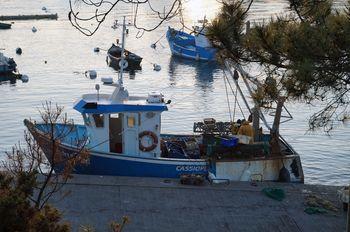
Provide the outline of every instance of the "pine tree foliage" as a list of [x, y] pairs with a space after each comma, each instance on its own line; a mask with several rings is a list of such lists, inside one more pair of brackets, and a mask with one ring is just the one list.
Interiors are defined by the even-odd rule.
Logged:
[[70, 226], [65, 223], [61, 223], [61, 215], [57, 209], [47, 204], [41, 209], [35, 207], [30, 200], [37, 185], [36, 176], [36, 172], [23, 172], [19, 175], [15, 176], [4, 172], [0, 172], [0, 216], [1, 220], [0, 227], [0, 231], [5, 231], [34, 232], [38, 231], [57, 232], [63, 232], [70, 231]]
[[290, 0], [290, 13], [282, 15], [251, 27], [249, 31], [245, 31], [245, 22], [249, 12], [240, 1], [234, 1], [224, 2], [220, 13], [212, 23], [209, 29], [209, 35], [215, 46], [219, 47], [221, 59], [230, 59], [243, 65], [249, 62], [255, 62], [261, 65], [266, 77], [255, 95], [256, 100], [262, 104], [268, 103], [275, 100], [280, 96], [286, 96], [288, 100], [300, 100], [310, 103], [317, 101], [321, 101], [324, 108], [310, 117], [310, 129], [323, 127], [327, 130], [332, 129], [334, 121], [340, 118], [347, 110], [349, 102], [350, 76], [350, 3], [348, 0], [345, 8], [336, 10], [332, 8], [332, 1], [326, 0]]
[[[68, 156], [65, 156], [60, 146], [64, 138], [74, 130], [74, 122], [63, 113], [63, 107], [55, 105], [50, 102], [45, 102], [40, 112], [42, 123], [48, 129], [40, 134], [40, 136], [47, 137], [49, 142], [45, 144], [34, 139], [34, 136], [39, 137], [39, 134], [35, 129], [35, 121], [25, 120], [25, 124], [29, 125], [28, 129], [32, 134], [25, 132], [23, 141], [14, 146], [12, 150], [6, 153], [7, 157], [0, 166], [0, 199], [0, 231], [34, 231], [61, 232], [70, 231], [69, 224], [62, 222], [61, 213], [55, 208], [48, 203], [53, 196], [60, 191], [66, 182], [70, 179], [75, 165], [85, 165], [89, 157], [89, 152], [85, 147], [87, 140], [86, 138], [75, 142], [77, 147], [76, 151]], [[52, 157], [46, 158], [42, 149], [46, 145]], [[54, 172], [64, 164], [61, 172]], [[62, 125], [63, 130], [56, 127], [57, 124]]]

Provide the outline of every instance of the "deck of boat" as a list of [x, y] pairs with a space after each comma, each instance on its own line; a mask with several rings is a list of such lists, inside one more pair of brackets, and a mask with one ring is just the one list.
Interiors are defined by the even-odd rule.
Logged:
[[[89, 225], [100, 231], [107, 231], [112, 220], [119, 221], [124, 215], [129, 217], [130, 221], [123, 231], [270, 231], [345, 231], [346, 221], [346, 215], [343, 211], [341, 203], [337, 199], [336, 191], [339, 187], [313, 185], [270, 183], [258, 183], [256, 187], [247, 182], [233, 182], [228, 185], [214, 185], [194, 186], [182, 185], [176, 180], [170, 180], [151, 178], [141, 178], [98, 176], [75, 175], [74, 177], [51, 202], [63, 212], [64, 218], [70, 222], [75, 232], [82, 225]], [[305, 196], [311, 193], [315, 194], [334, 203], [339, 208], [338, 212], [320, 215], [309, 215], [304, 212], [305, 206]], [[281, 202], [266, 197], [261, 191], [264, 187], [273, 187], [283, 188], [287, 197]], [[66, 197], [61, 197], [69, 191]]]

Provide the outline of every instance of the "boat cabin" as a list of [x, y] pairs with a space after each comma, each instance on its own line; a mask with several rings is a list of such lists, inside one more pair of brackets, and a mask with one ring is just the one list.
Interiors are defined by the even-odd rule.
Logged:
[[161, 113], [168, 109], [164, 101], [163, 95], [158, 93], [152, 93], [145, 97], [141, 97], [129, 96], [126, 90], [121, 89], [117, 94], [107, 95], [109, 94], [86, 94], [75, 104], [74, 108], [82, 114], [88, 135], [89, 143], [89, 148], [100, 152], [121, 154], [130, 156], [151, 157], [160, 157], [161, 152], [160, 147]]

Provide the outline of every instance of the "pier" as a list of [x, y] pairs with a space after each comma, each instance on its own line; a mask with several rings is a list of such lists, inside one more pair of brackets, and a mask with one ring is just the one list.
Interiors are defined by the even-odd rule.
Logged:
[[[208, 183], [202, 186], [181, 185], [178, 180], [151, 178], [143, 178], [75, 175], [50, 202], [63, 212], [63, 218], [71, 223], [73, 231], [77, 231], [80, 226], [92, 226], [98, 231], [106, 231], [113, 220], [119, 222], [124, 215], [130, 218], [123, 231], [270, 231], [316, 231], [320, 232], [333, 231], [345, 231], [346, 225], [346, 214], [337, 196], [337, 190], [341, 187], [316, 185], [269, 183], [259, 182], [253, 185], [248, 182], [232, 182], [228, 184], [211, 185]], [[304, 212], [306, 205], [305, 198], [312, 193], [331, 202], [338, 210], [322, 214], [308, 214]], [[266, 196], [261, 192], [264, 187], [271, 187], [283, 189], [286, 197], [281, 201], [277, 201]]]
[[47, 19], [56, 20], [58, 19], [58, 15], [57, 13], [55, 14], [51, 14], [33, 15], [14, 15], [0, 16], [0, 21], [4, 21], [15, 20], [13, 21], [20, 20], [36, 20]]

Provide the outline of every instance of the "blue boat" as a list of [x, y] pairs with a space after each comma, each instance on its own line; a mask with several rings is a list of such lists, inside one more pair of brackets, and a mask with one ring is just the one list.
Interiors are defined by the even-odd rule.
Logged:
[[[86, 162], [81, 164], [75, 164], [73, 172], [79, 174], [127, 176], [145, 177], [178, 178], [190, 175], [208, 177], [213, 180], [251, 181], [249, 180], [272, 181], [280, 180], [280, 169], [285, 168], [290, 172], [290, 182], [303, 182], [303, 172], [299, 156], [284, 140], [280, 138], [281, 153], [273, 156], [269, 155], [269, 134], [262, 134], [260, 138], [253, 142], [247, 142], [250, 138], [232, 133], [231, 122], [217, 122], [213, 119], [206, 119], [202, 122], [195, 122], [193, 132], [187, 135], [161, 134], [161, 128], [162, 124], [161, 115], [168, 110], [169, 101], [165, 101], [164, 96], [160, 93], [153, 92], [145, 96], [130, 96], [123, 84], [123, 65], [117, 81], [104, 79], [104, 85], [115, 88], [112, 94], [103, 94], [95, 93], [83, 95], [74, 105], [74, 109], [81, 113], [85, 125], [74, 125], [38, 123], [25, 120], [25, 124], [43, 151], [56, 172], [61, 172], [66, 165], [69, 158], [80, 152], [83, 146], [88, 150], [89, 156]], [[122, 41], [125, 39], [125, 23], [124, 25]], [[52, 135], [60, 139], [54, 141]]]
[[211, 43], [206, 37], [201, 30], [195, 31], [194, 35], [169, 27], [167, 31], [166, 35], [169, 45], [172, 54], [181, 57], [191, 59], [205, 61], [215, 61], [216, 57], [216, 49], [212, 47]]

